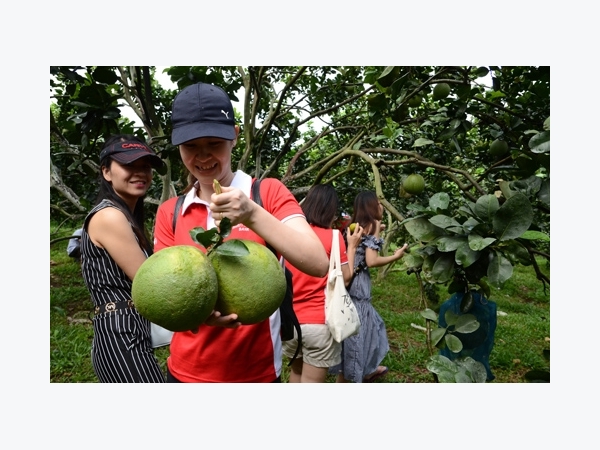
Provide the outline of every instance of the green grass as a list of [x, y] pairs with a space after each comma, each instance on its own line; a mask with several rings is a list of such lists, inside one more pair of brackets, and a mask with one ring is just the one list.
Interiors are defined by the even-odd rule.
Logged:
[[[531, 369], [549, 369], [549, 362], [543, 358], [543, 351], [550, 348], [550, 292], [535, 277], [534, 268], [517, 266], [513, 276], [500, 291], [495, 291], [489, 299], [496, 302], [499, 311], [494, 348], [490, 357], [490, 367], [496, 378], [492, 383], [512, 383], [525, 382], [524, 374]], [[50, 280], [50, 381], [57, 383], [86, 382], [97, 382], [91, 363], [90, 352], [93, 333], [90, 317], [92, 303], [82, 278], [79, 263], [68, 257], [66, 253], [67, 241], [61, 241], [51, 245]], [[388, 376], [376, 382], [417, 383], [430, 383], [435, 381], [425, 365], [429, 356], [424, 332], [411, 325], [425, 327], [425, 320], [420, 314], [423, 308], [416, 276], [391, 270], [383, 280], [377, 280], [377, 273], [373, 270], [373, 304], [386, 323], [390, 347], [390, 351], [382, 363], [390, 368]], [[169, 351], [165, 346], [155, 352], [164, 370]], [[282, 381], [286, 382], [290, 375], [285, 358]], [[550, 274], [544, 262], [540, 261], [540, 266], [545, 273]], [[441, 302], [450, 296], [440, 290]], [[440, 305], [428, 304], [431, 309], [438, 309]], [[335, 382], [331, 375], [326, 381]], [[68, 236], [69, 231], [60, 233]]]

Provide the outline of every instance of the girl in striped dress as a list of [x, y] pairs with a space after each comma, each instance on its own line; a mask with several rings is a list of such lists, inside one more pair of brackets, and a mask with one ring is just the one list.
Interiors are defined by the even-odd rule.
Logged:
[[342, 342], [342, 363], [331, 368], [329, 372], [337, 375], [337, 382], [373, 382], [387, 374], [388, 368], [380, 365], [389, 350], [386, 328], [383, 320], [372, 304], [371, 281], [369, 268], [387, 265], [403, 257], [407, 244], [397, 250], [390, 256], [379, 255], [385, 241], [379, 236], [384, 227], [381, 223], [384, 209], [375, 192], [369, 191], [363, 191], [356, 196], [354, 203], [354, 211], [351, 223], [358, 223], [365, 231], [356, 250], [354, 261], [354, 270], [355, 276], [348, 292], [352, 298], [360, 318], [361, 327], [358, 334], [351, 336]]
[[160, 168], [164, 163], [144, 142], [136, 137], [127, 135], [117, 135], [107, 140], [100, 154], [100, 189], [96, 205], [86, 217], [81, 237], [81, 252], [82, 274], [95, 307], [93, 322], [94, 334], [92, 345], [92, 359], [94, 370], [100, 382], [166, 382], [151, 346], [150, 322], [138, 313], [131, 300], [132, 281], [139, 267], [152, 252], [152, 247], [144, 231], [143, 200], [152, 180], [152, 168]]

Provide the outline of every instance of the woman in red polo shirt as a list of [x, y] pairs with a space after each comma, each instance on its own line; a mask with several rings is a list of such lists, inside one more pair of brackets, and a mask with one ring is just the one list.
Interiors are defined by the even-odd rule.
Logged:
[[[263, 208], [251, 200], [252, 177], [239, 170], [233, 173], [231, 165], [231, 154], [240, 129], [234, 122], [234, 111], [228, 95], [219, 87], [209, 84], [197, 83], [182, 90], [174, 99], [172, 115], [172, 144], [178, 145], [182, 160], [190, 174], [190, 183], [185, 192], [185, 198], [173, 229], [173, 219], [176, 197], [165, 202], [158, 208], [155, 228], [154, 251], [176, 245], [194, 245], [204, 250], [192, 240], [189, 231], [194, 227], [213, 228], [226, 216], [234, 226], [227, 239], [250, 239], [265, 245], [266, 241], [289, 263], [307, 273], [321, 277], [327, 273], [329, 261], [321, 243], [307, 222], [299, 205], [289, 190], [278, 179], [261, 179], [260, 191]], [[198, 330], [174, 333], [171, 343], [167, 377], [167, 382], [280, 382], [282, 359], [279, 311], [260, 323], [249, 325], [240, 325], [235, 314], [223, 316], [216, 310]], [[222, 188], [222, 194], [215, 194], [213, 187], [213, 179], [218, 180]]]
[[[328, 368], [341, 362], [342, 344], [335, 341], [325, 322], [325, 290], [328, 277], [316, 277], [308, 275], [288, 264], [293, 276], [294, 309], [301, 325], [302, 339], [302, 346], [297, 358], [292, 362], [289, 382], [296, 383], [325, 382], [327, 376]], [[332, 185], [314, 185], [308, 192], [302, 203], [302, 208], [307, 220], [319, 238], [329, 258], [331, 254], [333, 232], [332, 227], [338, 215], [338, 196]], [[354, 255], [362, 235], [362, 228], [358, 225], [352, 234], [347, 228], [348, 252], [341, 232], [338, 234], [341, 266], [346, 284], [351, 280], [354, 263]], [[294, 355], [297, 344], [297, 337], [283, 343], [284, 354], [291, 359]]]

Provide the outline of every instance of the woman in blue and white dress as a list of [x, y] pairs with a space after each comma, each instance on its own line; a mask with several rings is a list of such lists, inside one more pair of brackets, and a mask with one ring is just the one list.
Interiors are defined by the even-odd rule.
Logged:
[[383, 246], [384, 240], [379, 237], [383, 227], [381, 223], [384, 209], [376, 194], [371, 191], [365, 191], [358, 194], [354, 202], [354, 212], [351, 223], [358, 223], [364, 230], [364, 234], [355, 254], [354, 264], [355, 276], [349, 289], [349, 293], [353, 300], [360, 318], [361, 324], [359, 333], [344, 340], [342, 344], [342, 364], [330, 368], [330, 373], [337, 374], [337, 382], [372, 382], [388, 373], [388, 368], [380, 365], [389, 350], [386, 328], [382, 318], [372, 305], [371, 280], [368, 268], [384, 266], [403, 257], [407, 244], [395, 251], [393, 255], [383, 256], [379, 254]]

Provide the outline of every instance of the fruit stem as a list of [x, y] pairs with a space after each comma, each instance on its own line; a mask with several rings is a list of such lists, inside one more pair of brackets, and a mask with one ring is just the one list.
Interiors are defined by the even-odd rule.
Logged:
[[222, 192], [222, 190], [219, 181], [215, 179], [213, 179], [213, 188], [216, 194], [221, 194]]

